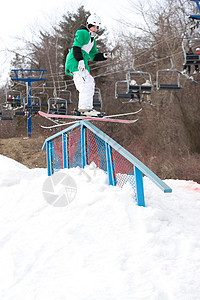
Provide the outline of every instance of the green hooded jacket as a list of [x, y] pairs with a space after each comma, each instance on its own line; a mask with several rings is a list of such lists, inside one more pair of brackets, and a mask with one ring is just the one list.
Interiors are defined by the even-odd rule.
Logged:
[[85, 26], [81, 26], [81, 28], [75, 33], [75, 37], [74, 41], [73, 46], [70, 50], [66, 58], [65, 69], [65, 73], [68, 75], [73, 76], [73, 74], [71, 73], [78, 71], [78, 63], [79, 63], [75, 58], [73, 54], [73, 47], [80, 47], [83, 58], [85, 64], [85, 68], [89, 71], [89, 68], [88, 63], [89, 59], [93, 61], [97, 53], [98, 54], [99, 53], [96, 47], [96, 42], [95, 38], [91, 38], [90, 34], [88, 30]]

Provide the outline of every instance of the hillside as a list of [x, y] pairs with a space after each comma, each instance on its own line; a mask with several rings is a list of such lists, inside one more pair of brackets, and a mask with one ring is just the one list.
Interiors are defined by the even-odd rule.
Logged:
[[37, 168], [35, 167], [45, 168], [46, 166], [46, 153], [41, 151], [42, 146], [45, 139], [43, 136], [38, 136], [40, 137], [36, 137], [29, 139], [21, 137], [14, 138], [0, 139], [0, 154], [4, 155], [17, 161], [21, 163], [30, 168]]
[[[191, 136], [188, 132], [188, 128], [182, 123], [181, 118], [179, 123], [177, 118], [172, 128], [172, 122], [165, 122], [164, 119], [167, 118], [167, 111], [163, 116], [163, 121], [159, 126], [155, 117], [155, 122], [151, 122], [150, 116], [156, 115], [156, 110], [149, 108], [143, 108], [143, 112], [138, 116], [139, 120], [136, 124], [128, 125], [110, 124], [110, 125], [95, 123], [94, 124], [124, 147], [146, 165], [162, 179], [168, 178], [190, 180], [200, 183], [200, 156], [198, 151], [191, 152]], [[41, 167], [46, 167], [46, 153], [41, 151], [42, 146], [46, 138], [61, 130], [62, 129], [45, 130], [40, 127], [40, 124], [51, 124], [51, 122], [39, 117], [35, 117], [32, 122], [32, 138], [26, 139], [26, 119], [20, 120], [16, 118], [12, 121], [0, 121], [0, 153], [8, 157], [12, 158], [30, 168]], [[198, 137], [199, 133], [198, 126], [192, 134], [195, 135], [196, 145], [199, 143]]]

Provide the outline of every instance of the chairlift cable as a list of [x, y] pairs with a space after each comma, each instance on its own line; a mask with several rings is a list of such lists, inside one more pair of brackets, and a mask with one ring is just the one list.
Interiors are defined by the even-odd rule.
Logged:
[[[50, 60], [49, 51], [47, 51], [47, 56], [49, 64], [51, 74], [53, 74], [51, 62]], [[56, 87], [54, 77], [53, 75], [52, 77], [54, 88], [55, 94], [56, 92]]]
[[[165, 56], [167, 57], [162, 58], [152, 61], [150, 61], [146, 63], [134, 66], [137, 68], [143, 67], [147, 65], [152, 64], [156, 62], [164, 60], [168, 58], [170, 58], [170, 56]], [[93, 77], [96, 78], [103, 76], [106, 76], [118, 73], [125, 71], [127, 71], [127, 69], [125, 68], [123, 69], [122, 69], [112, 72], [99, 74]], [[180, 52], [174, 53], [173, 56], [177, 55], [183, 52], [181, 50]]]
[[[166, 39], [161, 41], [161, 42], [155, 44], [151, 49], [153, 49], [165, 42], [167, 42], [167, 41], [172, 39], [176, 37], [175, 34], [173, 34], [168, 38]], [[92, 70], [96, 70], [101, 68], [105, 66], [113, 66], [113, 65], [112, 61], [111, 63], [106, 63], [106, 65], [100, 66], [99, 67], [97, 66], [93, 68], [90, 69]], [[54, 78], [54, 75], [56, 75], [60, 74], [62, 76], [66, 74], [62, 73], [53, 73], [51, 69], [51, 75], [47, 74], [47, 76], [50, 76]], [[147, 51], [145, 51], [138, 55], [136, 55], [136, 59], [137, 59], [146, 54], [149, 50]], [[148, 63], [146, 63], [140, 66], [145, 66], [146, 64], [150, 64]], [[171, 54], [170, 56], [173, 56], [177, 54], [175, 53], [176, 54]], [[168, 56], [162, 59], [168, 58], [170, 57]], [[95, 78], [100, 76], [97, 75]], [[102, 62], [102, 64], [104, 63], [106, 62]], [[71, 81], [73, 80], [68, 80]], [[55, 83], [55, 80], [54, 81]]]

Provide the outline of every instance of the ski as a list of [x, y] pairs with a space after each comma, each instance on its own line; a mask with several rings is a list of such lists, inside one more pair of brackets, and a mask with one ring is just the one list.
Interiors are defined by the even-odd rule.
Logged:
[[[141, 104], [147, 104], [153, 106], [157, 106], [151, 103], [153, 102], [151, 102], [139, 100], [130, 99], [129, 101], [124, 101], [121, 103], [126, 104], [138, 103]], [[142, 108], [138, 111], [136, 112], [138, 112], [142, 110]]]
[[115, 117], [126, 116], [136, 114], [140, 112], [141, 110], [142, 112], [142, 108], [141, 107], [138, 111], [126, 113], [118, 114], [110, 115], [103, 117], [106, 118], [111, 118]]
[[[80, 121], [78, 120], [79, 121], [66, 122], [62, 123], [58, 123], [53, 120], [51, 118], [47, 118], [48, 120], [53, 121], [54, 121], [55, 124], [56, 122], [56, 125], [47, 126], [41, 125], [40, 124], [41, 128], [46, 129], [50, 129], [57, 128], [62, 126], [71, 125], [76, 123]], [[127, 115], [126, 112], [125, 114], [113, 115], [112, 117], [115, 116]], [[128, 115], [137, 113], [138, 112], [134, 112], [132, 113], [128, 113]], [[110, 118], [111, 116], [109, 115], [110, 116], [106, 116]], [[143, 109], [138, 110], [140, 111]]]
[[[135, 123], [138, 119], [133, 120], [117, 119], [109, 118], [109, 116], [101, 117], [92, 117], [82, 116], [70, 115], [66, 115], [48, 114], [41, 111], [39, 111], [38, 114], [43, 117], [49, 118], [64, 119], [74, 119], [78, 120], [95, 121], [108, 122], [119, 123], [130, 124]], [[113, 116], [114, 118], [114, 115]]]
[[194, 84], [198, 84], [198, 83], [196, 80], [195, 81], [193, 76], [189, 76], [189, 78], [188, 79], [192, 81]]
[[[80, 121], [73, 121], [71, 122], [59, 123], [59, 124], [48, 126], [41, 125], [40, 124], [41, 128], [46, 129], [50, 129], [57, 128], [62, 126], [71, 125], [76, 123]], [[52, 119], [47, 118], [50, 120]]]
[[48, 117], [45, 117], [46, 119], [54, 123], [55, 125], [48, 126], [42, 125], [40, 125], [41, 128], [46, 129], [51, 129], [66, 125], [71, 125], [76, 123], [80, 121], [74, 121], [62, 123], [58, 123], [58, 122]]
[[198, 84], [199, 83], [195, 80], [194, 80], [193, 76], [189, 76], [188, 74], [183, 74], [182, 72], [178, 71], [178, 73], [185, 77], [187, 79], [194, 83], [194, 84]]

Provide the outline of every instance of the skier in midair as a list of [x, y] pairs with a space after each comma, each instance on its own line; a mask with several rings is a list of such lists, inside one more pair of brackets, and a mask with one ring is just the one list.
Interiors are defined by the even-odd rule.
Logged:
[[92, 116], [92, 117], [99, 116], [101, 113], [93, 109], [93, 99], [95, 87], [95, 83], [94, 79], [90, 74], [88, 63], [89, 59], [93, 61], [101, 61], [105, 60], [109, 57], [111, 57], [111, 53], [101, 53], [97, 50], [95, 37], [98, 29], [101, 24], [101, 20], [96, 14], [92, 14], [87, 18], [86, 26], [82, 25], [81, 24], [80, 28], [76, 31], [74, 40], [73, 45], [66, 58], [65, 69], [65, 73], [68, 75], [73, 76], [74, 83], [76, 88], [79, 92], [79, 96], [78, 111], [81, 115]]

